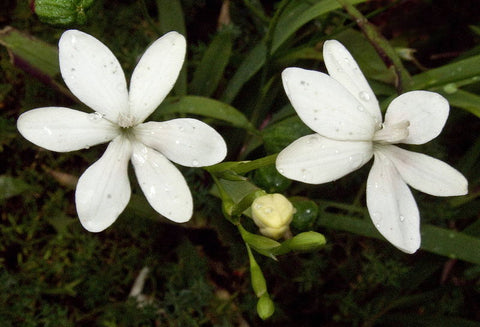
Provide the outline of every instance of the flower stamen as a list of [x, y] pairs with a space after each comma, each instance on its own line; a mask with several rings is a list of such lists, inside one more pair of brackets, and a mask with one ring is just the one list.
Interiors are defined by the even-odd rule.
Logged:
[[409, 127], [411, 122], [404, 120], [395, 124], [382, 124], [382, 128], [376, 132], [373, 137], [373, 141], [384, 144], [394, 144], [400, 142], [409, 136], [408, 126]]

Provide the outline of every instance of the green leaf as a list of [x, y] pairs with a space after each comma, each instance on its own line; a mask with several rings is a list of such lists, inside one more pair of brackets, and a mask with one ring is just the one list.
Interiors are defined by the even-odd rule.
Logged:
[[62, 25], [85, 24], [87, 20], [87, 11], [94, 4], [94, 0], [35, 0], [33, 4], [35, 13], [36, 13], [42, 22], [55, 25]]
[[[299, 29], [305, 24], [318, 17], [340, 8], [339, 3], [335, 0], [322, 0], [318, 1], [304, 0], [299, 1], [291, 1], [284, 10], [277, 23], [273, 35], [273, 37], [271, 53], [273, 53], [289, 38]], [[352, 5], [367, 1], [365, 0], [351, 0]]]
[[436, 86], [443, 86], [450, 83], [454, 83], [465, 80], [470, 79], [472, 83], [480, 81], [480, 54], [469, 58], [448, 64], [438, 68], [432, 69], [417, 75], [413, 76], [414, 89], [429, 89]]
[[190, 85], [190, 93], [193, 94], [205, 96], [211, 96], [217, 88], [222, 76], [231, 56], [233, 39], [233, 28], [225, 27], [218, 32], [215, 36], [205, 52], [194, 74], [193, 79]]
[[266, 151], [270, 153], [276, 153], [281, 151], [288, 145], [299, 138], [306, 135], [314, 133], [302, 122], [298, 116], [292, 116], [266, 128], [263, 132], [264, 144]]
[[184, 18], [184, 14], [180, 0], [156, 0], [157, 9], [158, 13], [158, 18], [160, 29], [162, 33], [166, 33], [170, 31], [176, 31], [181, 34], [185, 36], [186, 34], [186, 30]]
[[153, 114], [151, 118], [153, 120], [161, 120], [163, 115], [176, 114], [190, 114], [213, 118], [229, 123], [233, 126], [251, 131], [252, 132], [256, 132], [255, 128], [254, 128], [243, 114], [233, 107], [225, 103], [216, 100], [198, 96], [183, 96], [181, 97], [173, 97], [167, 98]]
[[[291, 1], [283, 11], [274, 27], [270, 52], [272, 54], [290, 37], [302, 26], [317, 17], [327, 13], [340, 7], [336, 0], [325, 0], [317, 2], [313, 2], [309, 0]], [[267, 54], [267, 45], [263, 39], [248, 53], [238, 69], [228, 84], [226, 89], [221, 99], [228, 103], [232, 102], [246, 82], [258, 72], [266, 62]], [[354, 4], [363, 2], [367, 0], [353, 0]]]
[[6, 175], [0, 175], [0, 200], [4, 200], [20, 194], [30, 189], [31, 187], [30, 185], [21, 179]]
[[[480, 239], [471, 236], [461, 232], [445, 229], [430, 225], [421, 225], [421, 229], [422, 239], [421, 248], [426, 251], [451, 258], [455, 258], [480, 265]], [[319, 225], [337, 230], [341, 230], [351, 232], [356, 234], [379, 239], [384, 239], [370, 221], [353, 218], [347, 216], [328, 213], [329, 212], [321, 212], [321, 219], [317, 220]]]
[[395, 75], [391, 69], [388, 69], [384, 62], [379, 56], [376, 50], [361, 32], [352, 29], [348, 29], [335, 35], [335, 39], [341, 42], [349, 51], [355, 59], [365, 76], [369, 78], [391, 84], [393, 84], [395, 79]]
[[439, 93], [443, 95], [449, 102], [451, 106], [459, 107], [467, 111], [480, 118], [480, 96], [469, 92], [458, 89], [452, 93], [448, 93], [444, 91], [439, 91]]
[[266, 59], [267, 52], [267, 48], [264, 42], [260, 42], [248, 53], [243, 61], [228, 84], [226, 89], [222, 97], [222, 101], [227, 103], [231, 103], [240, 91], [244, 84], [258, 72], [264, 64]]
[[[186, 30], [184, 18], [184, 14], [180, 0], [156, 0], [158, 15], [158, 19], [160, 27], [160, 31], [164, 34], [171, 31], [176, 31], [186, 37]], [[175, 84], [174, 89], [176, 95], [183, 95], [187, 94], [187, 74], [186, 69], [187, 65], [186, 58], [184, 64]]]
[[58, 61], [58, 52], [57, 48], [21, 32], [11, 27], [7, 27], [0, 31], [0, 43], [6, 47], [13, 58], [15, 64], [27, 71], [31, 71], [39, 77], [52, 78], [60, 72]]

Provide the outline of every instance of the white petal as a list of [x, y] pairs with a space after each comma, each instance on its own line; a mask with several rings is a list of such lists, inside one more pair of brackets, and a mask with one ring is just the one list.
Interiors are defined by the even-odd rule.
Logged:
[[380, 151], [392, 161], [405, 182], [414, 188], [428, 194], [436, 196], [453, 196], [464, 195], [468, 193], [468, 182], [464, 176], [458, 171], [449, 165], [442, 161], [426, 155], [419, 153], [405, 150], [398, 147], [390, 145], [391, 146], [382, 146], [378, 147], [378, 151]]
[[306, 70], [298, 68], [286, 68], [282, 74], [282, 80], [286, 93], [297, 113], [304, 123], [320, 135], [337, 140], [371, 140], [375, 130], [375, 122], [372, 116], [367, 113], [364, 108], [352, 94], [334, 79], [327, 75], [316, 71]]
[[403, 121], [408, 121], [410, 124], [408, 130], [410, 135], [405, 139], [400, 143], [415, 144], [423, 144], [433, 139], [439, 135], [444, 126], [449, 114], [449, 105], [447, 100], [437, 93], [425, 91], [412, 91], [403, 94], [394, 99], [390, 104], [385, 115], [385, 124], [394, 124]]
[[378, 122], [382, 121], [381, 111], [376, 97], [356, 62], [347, 49], [339, 42], [335, 40], [329, 40], [324, 43], [323, 51], [324, 61], [329, 74], [333, 78], [342, 84], [359, 102], [372, 117]]
[[104, 114], [106, 119], [116, 122], [120, 113], [128, 115], [128, 94], [125, 77], [122, 69], [118, 61], [111, 51], [102, 43], [91, 35], [75, 30], [68, 30], [62, 34], [59, 44], [59, 56], [61, 73], [65, 82], [74, 95], [81, 101], [94, 110]]
[[371, 142], [364, 142], [338, 141], [325, 138], [317, 134], [313, 134], [300, 138], [281, 151], [276, 160], [276, 166], [278, 171], [287, 178], [311, 184], [319, 184], [333, 181], [359, 168], [369, 161], [373, 154]]
[[193, 213], [193, 200], [187, 184], [183, 176], [177, 168], [167, 159], [163, 155], [156, 151], [139, 143], [135, 143], [132, 160], [139, 183], [150, 205], [158, 212], [167, 218], [178, 223], [189, 221]]
[[421, 239], [419, 223], [420, 217], [416, 203], [410, 190], [397, 171], [394, 165], [382, 154], [376, 152], [373, 166], [369, 174], [367, 182], [367, 205], [369, 213], [375, 226], [378, 230], [388, 241], [401, 250], [407, 253], [414, 253], [420, 246]]
[[87, 169], [81, 176], [78, 182], [75, 195], [78, 215], [84, 228], [92, 232], [99, 232], [107, 228], [115, 221], [125, 208], [129, 201], [131, 193], [128, 177], [128, 162], [131, 155], [131, 146], [129, 141], [122, 136], [119, 136], [110, 143], [102, 157]]
[[186, 50], [186, 42], [184, 37], [179, 33], [172, 31], [155, 41], [145, 52], [136, 67], [131, 78], [130, 89], [130, 107], [131, 113], [136, 119], [137, 123], [143, 122], [157, 107], [171, 90], [179, 74], [184, 61]]
[[196, 119], [183, 118], [162, 122], [149, 122], [139, 125], [135, 129], [135, 134], [139, 141], [160, 152], [170, 160], [181, 165], [191, 167], [209, 166], [217, 163], [221, 161], [225, 158], [227, 149], [225, 142], [221, 136], [210, 126]]
[[97, 113], [93, 113], [89, 114], [68, 108], [58, 107], [46, 107], [32, 110], [25, 112], [18, 118], [17, 127], [20, 132], [26, 139], [39, 146], [52, 151], [63, 152], [78, 150], [109, 141], [119, 134], [118, 127], [110, 122], [102, 118], [101, 114]]

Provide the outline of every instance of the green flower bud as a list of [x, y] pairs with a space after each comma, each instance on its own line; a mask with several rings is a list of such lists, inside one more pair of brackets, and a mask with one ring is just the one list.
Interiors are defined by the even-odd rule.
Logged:
[[285, 232], [289, 229], [289, 225], [291, 221], [295, 210], [292, 204], [287, 198], [280, 194], [276, 193], [277, 194], [269, 194], [256, 198], [251, 205], [253, 219], [255, 223], [259, 228], [261, 233], [266, 236], [277, 239], [283, 236]]
[[253, 179], [254, 183], [265, 190], [270, 193], [281, 192], [285, 191], [291, 184], [291, 180], [286, 178], [277, 171], [274, 165], [262, 167], [256, 170]]
[[294, 206], [296, 210], [291, 223], [292, 226], [299, 231], [305, 231], [313, 228], [319, 212], [318, 207], [314, 201], [304, 198], [299, 197], [295, 197], [290, 200]]
[[266, 293], [260, 297], [257, 303], [257, 312], [259, 316], [262, 320], [264, 320], [270, 317], [274, 313], [275, 309], [274, 303], [273, 302], [270, 298], [268, 294], [269, 293]]

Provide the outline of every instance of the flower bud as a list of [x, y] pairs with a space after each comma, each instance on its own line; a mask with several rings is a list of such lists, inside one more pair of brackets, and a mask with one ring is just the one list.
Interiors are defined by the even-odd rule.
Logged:
[[252, 214], [254, 222], [259, 228], [261, 233], [266, 236], [277, 239], [283, 236], [288, 229], [294, 213], [294, 208], [290, 201], [281, 194], [275, 193], [277, 194], [268, 194], [255, 199], [252, 204]]

